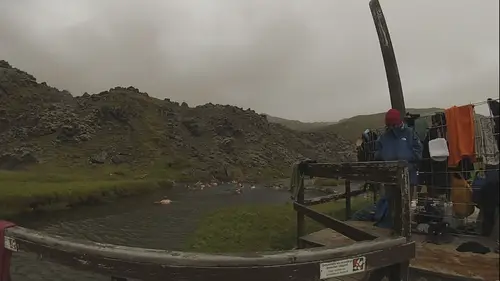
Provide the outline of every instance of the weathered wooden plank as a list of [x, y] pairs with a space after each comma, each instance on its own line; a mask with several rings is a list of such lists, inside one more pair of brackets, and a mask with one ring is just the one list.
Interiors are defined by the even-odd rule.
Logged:
[[396, 189], [399, 193], [396, 199], [396, 206], [397, 210], [395, 214], [394, 222], [395, 228], [394, 230], [401, 236], [406, 237], [409, 242], [411, 239], [411, 220], [410, 203], [411, 205], [410, 191], [409, 170], [407, 166], [403, 166], [398, 169], [398, 183], [399, 189]]
[[325, 228], [316, 232], [311, 233], [300, 238], [307, 243], [304, 243], [315, 247], [319, 247], [323, 246], [330, 247], [340, 247], [353, 244], [355, 243], [355, 241], [329, 228]]
[[441, 272], [428, 270], [410, 266], [410, 274], [411, 280], [415, 280], [444, 281], [481, 281], [488, 280], [478, 277], [469, 277], [456, 275], [447, 273], [447, 274]]
[[366, 275], [366, 273], [359, 273], [361, 274], [356, 274], [345, 276], [328, 279], [322, 280], [325, 281], [359, 281], [364, 279]]
[[294, 201], [293, 205], [295, 210], [299, 213], [301, 213], [310, 218], [320, 223], [326, 227], [330, 228], [356, 241], [372, 240], [378, 237], [364, 231], [351, 226], [343, 222], [325, 214], [323, 214], [305, 206]]
[[294, 280], [298, 281], [309, 280], [319, 280], [319, 263], [355, 257], [364, 256], [366, 260], [367, 270], [371, 270], [402, 262], [411, 259], [415, 254], [415, 244], [407, 243], [405, 239], [391, 239], [379, 241], [360, 242], [346, 247], [333, 249], [329, 248], [308, 249], [262, 254], [236, 254], [216, 255], [145, 249], [111, 245], [66, 239], [58, 236], [49, 236], [39, 232], [19, 227], [14, 227], [6, 231], [6, 236], [15, 240], [19, 250], [36, 253], [42, 258], [77, 268], [120, 277], [135, 278], [146, 281], [173, 280], [207, 281], [232, 280]]
[[351, 181], [349, 180], [345, 180], [345, 192], [344, 194], [346, 195], [345, 208], [345, 219], [347, 220], [350, 218], [351, 214]]
[[[303, 213], [299, 212], [296, 213], [296, 217], [297, 225], [296, 223], [297, 233], [296, 237], [297, 241], [297, 246], [298, 248], [302, 248], [300, 237], [304, 235], [305, 233], [305, 217]], [[304, 179], [302, 176], [300, 179], [299, 185], [298, 189], [299, 188], [296, 200], [296, 202], [301, 203], [305, 202], [305, 190]]]
[[[345, 236], [340, 233], [329, 228], [326, 228], [319, 231], [311, 233], [300, 238], [305, 241], [307, 244], [319, 246], [337, 247], [341, 247], [354, 244], [356, 241], [353, 240]], [[383, 238], [392, 237], [392, 230], [378, 227], [374, 226], [373, 222], [363, 221], [347, 221], [343, 222], [349, 225], [379, 238]]]
[[352, 197], [353, 196], [357, 196], [367, 192], [368, 191], [362, 190], [353, 190], [355, 191], [350, 191], [350, 193], [337, 194], [333, 194], [311, 198], [305, 199], [303, 205], [307, 206], [311, 206], [321, 204], [327, 203], [328, 202], [340, 200], [348, 197], [348, 195]]
[[[426, 243], [426, 238], [413, 233], [413, 240], [417, 240], [416, 245], [417, 254], [416, 258], [411, 261], [411, 266], [420, 270], [423, 275], [426, 271], [439, 273], [442, 276], [461, 276], [469, 278], [480, 277], [486, 280], [500, 280], [500, 271], [498, 254], [494, 253], [482, 254], [478, 254], [456, 251], [456, 247], [460, 244], [467, 241], [475, 241], [471, 239], [456, 237], [454, 241], [449, 244], [437, 245], [430, 243]], [[484, 245], [488, 243], [479, 242]]]
[[[425, 242], [425, 237], [414, 233], [411, 238], [416, 242], [416, 258], [411, 261], [410, 268], [410, 272], [411, 280], [421, 280], [418, 278], [428, 278], [423, 280], [463, 281], [484, 280], [499, 280], [499, 264], [498, 255], [491, 253], [484, 255], [457, 252], [455, 248], [463, 242], [471, 240], [458, 238], [452, 244], [436, 245]], [[330, 229], [324, 229], [302, 237], [305, 244], [315, 247], [327, 245], [329, 247], [340, 247], [354, 244], [356, 242]], [[391, 230], [373, 226], [373, 222], [359, 221], [349, 221], [348, 224], [364, 230], [380, 237], [391, 237]], [[485, 279], [479, 279], [473, 275], [482, 277]]]
[[391, 162], [384, 162], [374, 161], [372, 162], [337, 163], [306, 163], [301, 166], [302, 172], [304, 175], [313, 177], [336, 178], [342, 178], [350, 180], [370, 180], [385, 183], [396, 183], [398, 168], [407, 163], [395, 161]]
[[361, 229], [378, 237], [392, 237], [395, 235], [392, 229], [384, 228], [379, 227], [374, 225], [374, 222], [370, 221], [349, 221], [345, 223], [347, 223], [352, 226]]

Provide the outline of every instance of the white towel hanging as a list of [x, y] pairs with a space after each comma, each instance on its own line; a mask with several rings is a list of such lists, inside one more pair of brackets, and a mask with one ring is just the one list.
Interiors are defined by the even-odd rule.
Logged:
[[442, 138], [435, 138], [437, 139], [430, 140], [429, 143], [429, 153], [432, 160], [440, 162], [447, 160], [449, 156], [449, 152], [446, 139]]

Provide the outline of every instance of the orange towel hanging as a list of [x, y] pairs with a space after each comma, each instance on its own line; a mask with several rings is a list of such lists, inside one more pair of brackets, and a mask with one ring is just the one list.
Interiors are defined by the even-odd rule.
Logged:
[[454, 106], [445, 110], [447, 129], [447, 136], [449, 151], [448, 165], [455, 168], [464, 157], [468, 157], [475, 163], [475, 137], [474, 114], [473, 105], [459, 106]]

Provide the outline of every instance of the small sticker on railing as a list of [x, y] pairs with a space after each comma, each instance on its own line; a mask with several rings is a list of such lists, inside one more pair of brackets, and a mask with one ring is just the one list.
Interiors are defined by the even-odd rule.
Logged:
[[7, 249], [11, 251], [16, 252], [19, 250], [17, 243], [15, 239], [7, 236], [4, 236], [4, 245], [5, 249]]
[[358, 257], [356, 258], [348, 259], [330, 262], [322, 263], [320, 265], [320, 279], [324, 279], [341, 276], [358, 273], [365, 271], [366, 265], [366, 257]]

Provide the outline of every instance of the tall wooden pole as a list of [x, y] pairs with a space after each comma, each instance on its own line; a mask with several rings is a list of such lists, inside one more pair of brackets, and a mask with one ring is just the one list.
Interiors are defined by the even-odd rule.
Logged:
[[370, 0], [369, 5], [375, 25], [377, 31], [385, 67], [388, 84], [391, 103], [391, 106], [401, 112], [401, 118], [404, 118], [406, 111], [401, 81], [392, 43], [386, 21], [379, 2], [378, 0]]

